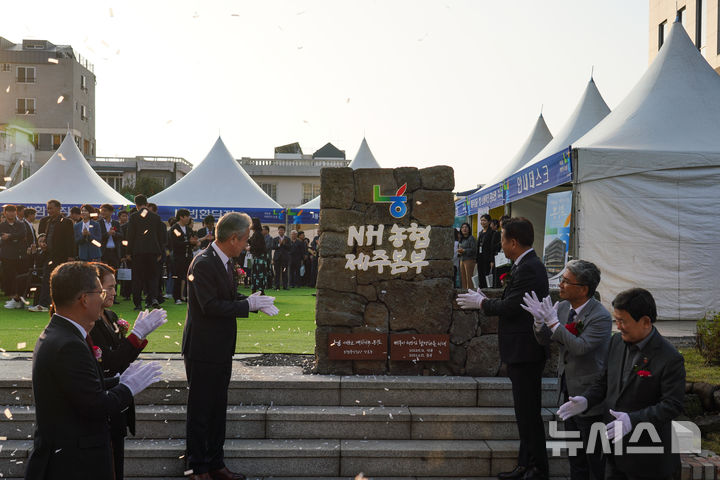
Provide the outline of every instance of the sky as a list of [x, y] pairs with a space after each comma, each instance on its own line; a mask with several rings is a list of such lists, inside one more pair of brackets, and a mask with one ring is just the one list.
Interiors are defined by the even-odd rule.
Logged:
[[195, 164], [202, 160], [220, 134], [234, 157], [272, 158], [274, 147], [298, 141], [305, 153], [312, 153], [330, 141], [352, 160], [364, 136], [382, 167], [449, 165], [455, 169], [456, 191], [471, 189], [488, 180], [515, 154], [530, 132], [541, 110], [552, 133], [560, 131], [592, 76], [611, 110], [623, 99], [648, 66], [648, 0], [517, 0], [513, 1], [459, 0], [267, 1], [223, 0], [36, 0], [32, 2], [3, 2], [1, 36], [18, 44], [23, 39], [45, 39], [55, 44], [68, 44], [96, 66], [96, 139], [98, 156], [180, 156]]

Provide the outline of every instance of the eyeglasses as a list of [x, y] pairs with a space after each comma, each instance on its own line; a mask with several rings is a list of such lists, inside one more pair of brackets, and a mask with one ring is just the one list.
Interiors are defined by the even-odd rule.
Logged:
[[561, 276], [559, 282], [561, 284], [566, 284], [578, 286], [586, 286], [586, 284], [576, 283], [570, 282], [565, 276]]
[[101, 290], [99, 291], [87, 291], [82, 293], [87, 294], [99, 294], [100, 298], [104, 300], [105, 299], [107, 295], [107, 291], [105, 290]]

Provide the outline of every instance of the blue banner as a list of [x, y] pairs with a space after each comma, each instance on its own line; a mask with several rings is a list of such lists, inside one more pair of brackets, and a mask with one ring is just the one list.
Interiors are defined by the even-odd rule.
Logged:
[[550, 156], [512, 175], [505, 181], [506, 191], [505, 202], [509, 203], [571, 181], [572, 177], [570, 154], [570, 148]]
[[467, 216], [468, 209], [467, 206], [466, 198], [461, 199], [463, 200], [458, 200], [455, 204], [455, 216], [458, 217], [463, 217]]
[[[47, 204], [45, 203], [36, 204], [32, 203], [27, 204], [21, 204], [28, 208], [32, 208], [36, 210], [36, 219], [38, 220], [43, 217], [47, 216]], [[65, 216], [69, 217], [71, 208], [76, 207], [80, 208], [83, 204], [61, 204], [61, 213]], [[120, 210], [125, 210], [125, 206], [114, 204], [115, 211], [114, 212], [112, 218], [116, 220], [118, 219], [118, 214]], [[96, 204], [96, 205], [91, 204], [99, 210], [100, 205]], [[92, 219], [97, 220], [97, 217]]]
[[158, 206], [158, 213], [163, 221], [167, 221], [171, 217], [175, 216], [177, 211], [181, 208], [187, 209], [195, 222], [202, 222], [205, 217], [209, 215], [213, 215], [216, 221], [223, 215], [230, 212], [239, 212], [248, 214], [251, 217], [258, 217], [263, 224], [284, 224], [286, 215], [289, 215], [289, 224], [315, 224], [319, 222], [319, 211], [306, 209], [284, 209], [280, 208], [276, 209], [250, 208], [216, 207], [207, 207], [185, 206], [180, 207]]
[[504, 205], [505, 202], [502, 182], [482, 189], [472, 194], [470, 197], [471, 210], [475, 213], [481, 212], [485, 213], [491, 209]]

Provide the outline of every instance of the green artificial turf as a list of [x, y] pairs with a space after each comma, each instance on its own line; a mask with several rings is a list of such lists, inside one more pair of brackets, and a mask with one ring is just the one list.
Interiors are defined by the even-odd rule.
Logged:
[[[296, 288], [290, 290], [268, 291], [267, 294], [276, 297], [275, 304], [281, 312], [272, 318], [261, 313], [255, 314], [251, 313], [249, 318], [238, 319], [238, 327], [236, 353], [285, 353], [314, 354], [315, 338], [315, 289], [307, 288]], [[2, 296], [0, 308], [0, 347], [6, 351], [32, 351], [39, 335], [47, 324], [49, 317], [47, 313], [35, 313], [24, 310], [8, 310], [1, 307], [9, 299]], [[179, 353], [186, 312], [186, 305], [175, 305], [171, 298], [161, 305], [168, 311], [168, 322], [148, 337], [149, 343], [143, 352]], [[122, 300], [120, 305], [116, 305], [111, 309], [132, 325], [137, 316], [131, 301]], [[241, 288], [239, 292], [249, 295], [249, 290]]]

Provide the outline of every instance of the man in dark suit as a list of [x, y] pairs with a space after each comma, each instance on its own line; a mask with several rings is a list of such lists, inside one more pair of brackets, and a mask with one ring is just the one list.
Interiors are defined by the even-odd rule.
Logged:
[[23, 292], [19, 292], [17, 278], [22, 272], [23, 258], [26, 252], [27, 246], [26, 242], [27, 241], [25, 223], [17, 219], [17, 209], [15, 205], [4, 205], [5, 222], [0, 223], [0, 261], [2, 264], [2, 288], [5, 294], [11, 298], [9, 302], [4, 307], [10, 309], [23, 308], [24, 304], [21, 300], [20, 295]]
[[[120, 255], [121, 261], [121, 267], [124, 262], [124, 268], [131, 268], [131, 259], [127, 252], [127, 247], [128, 243], [127, 238], [127, 232], [130, 212], [126, 210], [121, 210], [118, 214], [118, 220], [120, 227], [120, 234], [122, 235]], [[132, 287], [132, 280], [123, 280], [118, 283], [120, 283], [120, 294], [126, 301], [130, 298]]]
[[45, 242], [46, 246], [44, 250], [42, 274], [42, 281], [38, 303], [27, 311], [40, 312], [47, 312], [51, 303], [50, 292], [50, 274], [56, 266], [68, 261], [73, 261], [76, 255], [76, 247], [74, 239], [73, 221], [62, 215], [60, 201], [50, 199], [47, 203], [47, 215], [40, 220], [37, 234], [45, 234]]
[[173, 224], [170, 230], [169, 239], [172, 255], [173, 287], [173, 297], [176, 304], [182, 304], [183, 300], [186, 296], [187, 290], [185, 286], [188, 268], [193, 257], [193, 247], [198, 244], [198, 239], [194, 235], [189, 225], [191, 220], [190, 213], [187, 209], [179, 209], [177, 212], [177, 222]]
[[273, 260], [275, 281], [275, 289], [279, 291], [281, 282], [282, 281], [283, 289], [288, 290], [288, 270], [290, 257], [291, 241], [285, 234], [285, 226], [278, 226], [278, 235], [273, 241], [273, 247], [272, 247], [274, 254]]
[[[612, 321], [610, 313], [593, 297], [601, 277], [599, 269], [592, 263], [582, 260], [570, 260], [560, 278], [559, 297], [564, 300], [554, 306], [548, 296], [541, 303], [535, 295], [526, 295], [524, 308], [534, 316], [535, 337], [541, 345], [547, 345], [552, 341], [559, 343], [558, 372], [558, 405], [567, 402], [570, 396], [580, 395], [602, 375], [611, 337]], [[572, 480], [605, 479], [605, 459], [600, 451], [586, 452], [592, 424], [603, 421], [604, 405], [600, 403], [583, 414], [565, 420], [564, 431], [579, 432], [582, 445], [574, 455], [568, 455]]]
[[214, 239], [214, 231], [215, 219], [213, 215], [207, 215], [203, 220], [203, 227], [198, 230], [197, 235], [200, 242], [200, 249], [205, 249]]
[[[605, 401], [607, 408], [604, 412], [608, 438], [614, 442], [622, 442], [619, 449], [607, 456], [606, 479], [638, 479], [669, 480], [680, 466], [679, 453], [672, 451], [673, 436], [672, 421], [682, 412], [685, 392], [685, 373], [683, 356], [653, 327], [657, 317], [656, 303], [649, 291], [639, 288], [633, 288], [619, 293], [612, 302], [613, 314], [620, 334], [612, 336], [604, 371], [600, 378], [580, 396], [573, 396], [558, 409], [558, 415], [565, 421]], [[649, 429], [659, 436], [660, 443], [653, 443]]]
[[100, 208], [100, 217], [98, 221], [100, 227], [101, 237], [101, 261], [117, 270], [121, 256], [121, 247], [123, 238], [120, 225], [118, 221], [111, 219], [115, 208], [109, 204], [103, 204]]
[[189, 388], [187, 412], [187, 465], [192, 471], [191, 480], [232, 480], [245, 479], [244, 475], [232, 472], [225, 466], [223, 450], [227, 407], [227, 396], [237, 332], [236, 317], [248, 317], [248, 312], [260, 311], [273, 316], [279, 312], [273, 304], [274, 297], [262, 296], [258, 292], [248, 297], [238, 295], [236, 269], [232, 259], [240, 255], [247, 245], [251, 222], [249, 215], [233, 212], [223, 216], [217, 223], [214, 242], [192, 260], [188, 273], [188, 305], [182, 347]]
[[152, 363], [142, 364], [136, 361], [119, 377], [105, 381], [88, 335], [102, 311], [104, 292], [94, 267], [84, 262], [67, 262], [53, 270], [51, 281], [52, 301], [56, 312], [37, 341], [33, 355], [32, 379], [36, 416], [33, 450], [28, 461], [25, 478], [31, 480], [71, 478], [115, 479], [110, 429], [115, 422], [124, 422], [123, 411], [130, 406], [135, 395], [159, 379], [160, 365]]
[[304, 232], [302, 231], [297, 232], [294, 229], [291, 233], [290, 260], [289, 270], [290, 272], [290, 288], [303, 286], [300, 273], [300, 269], [307, 256], [307, 245], [305, 242]]
[[507, 364], [507, 370], [512, 386], [515, 414], [520, 437], [518, 465], [513, 471], [500, 473], [497, 478], [504, 479], [522, 478], [527, 479], [546, 479], [548, 475], [548, 463], [543, 422], [541, 415], [541, 378], [547, 356], [547, 348], [538, 344], [533, 334], [533, 316], [522, 308], [524, 294], [534, 291], [543, 298], [549, 294], [548, 277], [544, 266], [533, 250], [534, 231], [531, 222], [524, 218], [513, 218], [504, 222], [501, 242], [505, 256], [514, 262], [501, 299], [489, 299], [479, 290], [458, 295], [458, 304], [463, 308], [479, 308], [488, 316], [499, 316], [498, 331], [499, 348], [501, 360]]
[[132, 258], [132, 293], [135, 310], [141, 310], [142, 292], [146, 293], [146, 305], [155, 308], [159, 307], [158, 290], [160, 280], [158, 265], [167, 241], [167, 231], [159, 215], [148, 209], [147, 198], [143, 195], [137, 195], [134, 200], [138, 210], [130, 216], [128, 223], [127, 242], [127, 252]]

